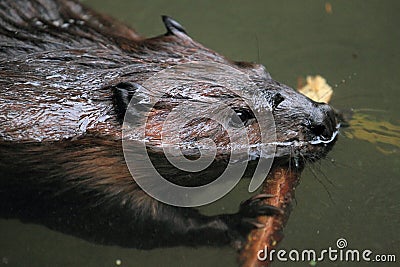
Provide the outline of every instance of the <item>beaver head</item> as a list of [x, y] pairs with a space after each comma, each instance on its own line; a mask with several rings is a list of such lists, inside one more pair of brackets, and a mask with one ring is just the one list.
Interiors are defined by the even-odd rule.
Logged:
[[[114, 105], [121, 121], [125, 118], [126, 134], [127, 139], [143, 139], [152, 150], [163, 149], [168, 146], [177, 147], [185, 157], [195, 159], [208, 149], [216, 151], [216, 157], [223, 158], [235, 150], [248, 150], [248, 159], [255, 159], [263, 155], [269, 157], [272, 151], [275, 158], [287, 160], [295, 158], [297, 163], [306, 160], [315, 160], [325, 156], [335, 141], [339, 127], [334, 111], [329, 105], [316, 102], [297, 92], [290, 87], [273, 80], [265, 68], [261, 64], [231, 61], [208, 49], [191, 39], [180, 24], [167, 17], [163, 18], [168, 31], [166, 35], [146, 40], [143, 45], [147, 51], [152, 50], [152, 60], [156, 59], [167, 67], [143, 79], [139, 82], [135, 79], [129, 82], [125, 81], [114, 86]], [[274, 150], [264, 154], [260, 152], [267, 146], [273, 146]]]
[[[90, 136], [121, 141], [121, 124], [126, 114], [131, 119], [124, 126], [126, 139], [144, 141], [149, 150], [156, 151], [168, 147], [178, 149], [185, 157], [198, 158], [201, 151], [214, 151], [217, 159], [227, 159], [233, 151], [243, 151], [245, 161], [267, 156], [283, 159], [317, 159], [325, 155], [335, 140], [338, 126], [333, 109], [325, 104], [315, 102], [273, 79], [261, 64], [232, 61], [192, 40], [181, 25], [168, 17], [162, 17], [168, 33], [154, 38], [144, 39], [127, 27], [98, 15], [90, 11], [85, 17], [75, 1], [55, 1], [64, 8], [53, 8], [46, 10], [53, 15], [46, 16], [36, 10], [26, 8], [27, 26], [10, 15], [3, 24], [13, 29], [0, 37], [6, 48], [0, 51], [2, 58], [0, 68], [2, 90], [0, 100], [0, 111], [7, 120], [0, 121], [0, 137], [6, 141], [33, 142], [76, 140]], [[275, 153], [262, 153], [263, 148], [273, 146]], [[47, 22], [48, 17], [57, 17], [57, 24]]]

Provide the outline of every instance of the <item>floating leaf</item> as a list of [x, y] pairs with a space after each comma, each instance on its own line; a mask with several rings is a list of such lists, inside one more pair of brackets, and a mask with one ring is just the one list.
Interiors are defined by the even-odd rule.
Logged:
[[327, 84], [326, 79], [319, 75], [315, 75], [317, 76], [307, 76], [306, 80], [306, 84], [302, 88], [298, 89], [299, 92], [305, 95], [311, 99], [317, 102], [321, 102], [328, 103], [330, 100], [332, 96], [333, 92], [332, 87]]

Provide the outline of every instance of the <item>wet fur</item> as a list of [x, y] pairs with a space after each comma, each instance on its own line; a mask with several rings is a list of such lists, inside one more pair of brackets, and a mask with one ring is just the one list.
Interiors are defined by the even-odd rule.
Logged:
[[[167, 20], [167, 34], [148, 39], [143, 38], [127, 26], [83, 7], [77, 2], [70, 0], [51, 0], [12, 1], [0, 0], [0, 178], [0, 212], [3, 217], [44, 224], [53, 229], [72, 234], [97, 242], [143, 248], [174, 245], [226, 244], [235, 240], [249, 229], [242, 225], [241, 218], [258, 216], [257, 210], [249, 215], [244, 208], [236, 214], [205, 217], [193, 209], [177, 208], [162, 204], [151, 198], [138, 188], [127, 169], [121, 146], [121, 121], [125, 111], [124, 106], [126, 94], [133, 84], [141, 83], [157, 72], [172, 66], [193, 61], [206, 61], [219, 62], [240, 69], [271, 94], [270, 101], [274, 101], [273, 92], [280, 92], [286, 100], [277, 109], [278, 129], [296, 128], [311, 108], [313, 115], [326, 114], [315, 107], [315, 103], [296, 93], [291, 89], [272, 80], [263, 66], [251, 63], [233, 62], [192, 40], [181, 28]], [[215, 133], [215, 137], [223, 143], [220, 133]], [[323, 154], [327, 150], [321, 147], [317, 152]]]

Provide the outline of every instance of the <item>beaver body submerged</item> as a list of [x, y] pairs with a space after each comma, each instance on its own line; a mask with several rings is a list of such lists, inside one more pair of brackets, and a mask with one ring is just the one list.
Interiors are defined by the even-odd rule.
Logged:
[[[121, 146], [121, 125], [128, 103], [138, 86], [155, 74], [174, 66], [192, 62], [216, 62], [241, 71], [255, 83], [264, 97], [267, 106], [272, 107], [277, 129], [277, 158], [316, 159], [322, 157], [333, 143], [337, 132], [335, 114], [329, 106], [314, 102], [272, 79], [262, 65], [231, 61], [192, 40], [178, 23], [167, 17], [163, 17], [167, 34], [146, 40], [128, 27], [88, 9], [73, 0], [48, 0], [12, 1], [0, 0], [0, 212], [3, 217], [17, 217], [24, 221], [44, 224], [52, 228], [98, 242], [145, 248], [169, 245], [225, 244], [239, 239], [254, 225], [251, 219], [261, 214], [273, 214], [278, 211], [272, 207], [256, 205], [261, 196], [245, 201], [237, 214], [226, 214], [215, 216], [205, 216], [193, 209], [174, 207], [159, 202], [151, 198], [136, 185], [127, 168]], [[236, 111], [248, 130], [251, 143], [257, 144], [259, 135], [252, 112], [234, 95], [230, 95], [222, 88], [201, 88], [184, 96], [180, 93], [166, 95], [162, 104], [156, 107], [149, 120], [156, 128], [156, 122], [170, 111], [175, 102], [181, 99], [195, 99], [195, 95], [219, 100], [226, 103]], [[221, 148], [227, 143], [223, 129], [213, 126], [211, 121], [198, 121], [196, 125], [189, 125], [181, 131], [184, 139], [212, 138]], [[196, 178], [190, 177], [178, 181], [196, 186]], [[157, 142], [159, 133], [155, 130], [151, 137]]]

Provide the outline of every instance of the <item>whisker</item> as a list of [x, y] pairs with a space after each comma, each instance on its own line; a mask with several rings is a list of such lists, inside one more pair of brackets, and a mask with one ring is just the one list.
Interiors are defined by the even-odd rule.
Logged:
[[336, 187], [336, 186], [330, 178], [328, 178], [328, 177], [322, 170], [322, 161], [320, 161], [319, 160], [318, 165], [314, 165], [314, 166], [318, 166], [320, 168], [316, 168], [319, 173], [323, 176], [328, 183], [334, 187]]
[[[291, 166], [292, 158], [293, 160], [295, 156], [296, 156], [294, 151], [294, 147], [292, 146], [290, 146], [290, 157], [291, 157], [289, 161], [289, 166], [290, 174], [291, 176], [291, 170], [292, 172]], [[297, 200], [294, 194], [294, 199], [296, 207], [298, 204]]]
[[261, 62], [260, 49], [258, 35], [255, 33], [256, 46], [257, 50], [257, 63], [260, 64]]
[[319, 179], [318, 176], [311, 166], [310, 165], [310, 170], [311, 172], [318, 182], [322, 185], [326, 192], [329, 198], [332, 202], [334, 205], [335, 203], [334, 199], [333, 199], [331, 194], [328, 189], [328, 187], [322, 182], [323, 181]]
[[[309, 168], [311, 172], [314, 177], [318, 182], [319, 183], [320, 183], [325, 190], [328, 196], [332, 203], [335, 203], [330, 192], [329, 191], [327, 187], [322, 181], [322, 180], [318, 178], [318, 176], [313, 169], [311, 165], [308, 166], [311, 168]], [[305, 159], [303, 155], [300, 152], [300, 154], [303, 158], [304, 159]]]
[[291, 167], [292, 163], [293, 151], [293, 146], [290, 146], [289, 161], [289, 172], [291, 175], [292, 165]]

